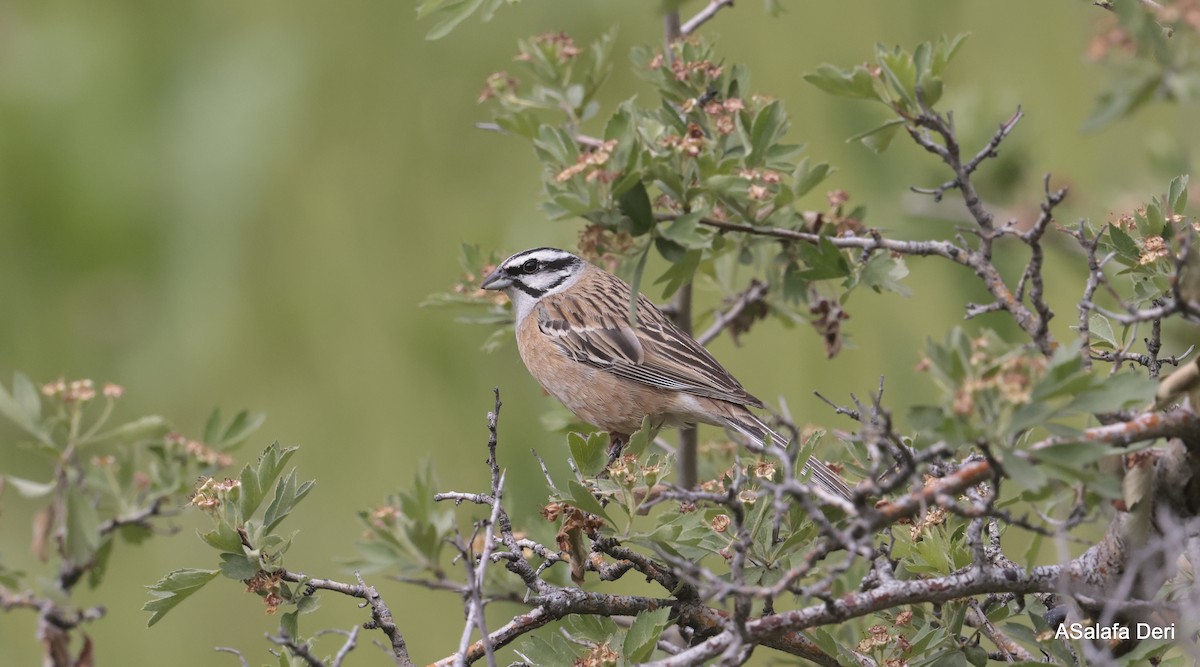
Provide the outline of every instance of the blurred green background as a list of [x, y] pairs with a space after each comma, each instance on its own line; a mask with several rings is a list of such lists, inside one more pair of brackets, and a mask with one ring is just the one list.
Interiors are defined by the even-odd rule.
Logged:
[[[542, 430], [538, 417], [553, 406], [526, 374], [511, 344], [490, 355], [479, 350], [489, 331], [455, 324], [451, 313], [418, 309], [420, 300], [457, 280], [460, 242], [511, 252], [535, 245], [572, 246], [579, 225], [547, 222], [539, 210], [539, 167], [526, 143], [473, 128], [490, 116], [475, 100], [489, 72], [511, 68], [516, 38], [565, 29], [582, 45], [613, 24], [620, 25], [617, 66], [607, 88], [604, 116], [618, 101], [650, 90], [628, 70], [628, 48], [661, 39], [655, 4], [636, 0], [565, 2], [533, 0], [502, 9], [490, 24], [472, 18], [442, 41], [428, 42], [408, 2], [16, 2], [0, 7], [0, 378], [21, 370], [37, 381], [84, 377], [126, 385], [117, 419], [157, 412], [195, 438], [212, 406], [263, 410], [269, 421], [238, 454], [246, 462], [272, 440], [303, 447], [294, 461], [318, 486], [289, 522], [300, 531], [286, 566], [315, 575], [350, 579], [338, 560], [354, 556], [355, 510], [378, 504], [388, 492], [409, 483], [420, 458], [432, 458], [443, 489], [484, 490], [487, 412], [493, 385], [502, 386], [501, 453], [517, 514], [530, 513], [544, 500], [530, 446], [562, 470], [562, 437]], [[912, 216], [930, 204], [907, 193], [908, 186], [939, 184], [947, 175], [901, 136], [882, 158], [844, 139], [882, 120], [881, 110], [823, 95], [800, 78], [823, 61], [845, 66], [870, 59], [875, 42], [905, 45], [963, 31], [973, 33], [948, 75], [946, 108], [955, 108], [962, 136], [976, 146], [1020, 103], [1027, 114], [998, 161], [981, 176], [987, 194], [1007, 208], [1004, 217], [1031, 215], [1045, 171], [1073, 187], [1059, 220], [1106, 219], [1164, 188], [1199, 140], [1192, 111], [1159, 104], [1095, 133], [1079, 131], [1108, 75], [1083, 54], [1105, 13], [1086, 2], [857, 2], [786, 3], [783, 17], [768, 18], [757, 3], [740, 3], [704, 28], [727, 60], [748, 65], [756, 91], [780, 97], [793, 118], [792, 137], [840, 170], [820, 190], [843, 188], [869, 209], [867, 223], [903, 236], [947, 234], [953, 223]], [[852, 348], [827, 361], [816, 332], [769, 323], [757, 328], [739, 349], [721, 339], [715, 353], [757, 394], [775, 403], [784, 395], [797, 421], [849, 428], [811, 395], [866, 395], [886, 374], [897, 411], [931, 394], [924, 377], [913, 373], [924, 338], [961, 321], [963, 300], [982, 300], [963, 271], [932, 262], [910, 261], [914, 299], [858, 294], [849, 302]], [[108, 616], [89, 627], [100, 665], [223, 665], [237, 662], [213, 646], [238, 647], [257, 665], [268, 658], [263, 634], [278, 625], [239, 585], [221, 578], [148, 631], [144, 587], [176, 567], [214, 567], [214, 553], [193, 536], [208, 520], [192, 511], [172, 521], [182, 530], [134, 549], [118, 544], [101, 590], [80, 589], [78, 603], [107, 605]], [[462, 626], [461, 600], [375, 577], [419, 663], [453, 652]], [[10, 491], [1, 499], [0, 558], [11, 567], [42, 571], [28, 551], [31, 504]], [[33, 613], [18, 611], [0, 616], [0, 664], [25, 665], [39, 661]], [[1074, 320], [1081, 266], [1076, 261], [1052, 290], [1060, 337]], [[349, 627], [367, 617], [348, 600], [326, 594], [323, 608], [301, 627]], [[19, 436], [0, 424], [0, 469], [36, 479], [47, 474], [12, 444]], [[363, 641], [351, 664], [389, 664], [383, 653]], [[1054, 262], [1074, 255], [1060, 242]], [[812, 208], [825, 208], [821, 192], [810, 195]], [[709, 306], [717, 296], [701, 289], [697, 298]], [[704, 3], [684, 4], [685, 18]]]

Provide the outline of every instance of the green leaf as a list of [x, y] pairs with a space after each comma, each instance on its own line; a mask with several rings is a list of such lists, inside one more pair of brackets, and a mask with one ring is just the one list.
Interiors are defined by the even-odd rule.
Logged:
[[141, 544], [154, 535], [153, 529], [146, 525], [131, 523], [120, 526], [117, 532], [126, 543], [133, 545]]
[[1055, 463], [1065, 467], [1082, 467], [1095, 462], [1101, 458], [1118, 453], [1117, 449], [1105, 443], [1087, 442], [1062, 444], [1041, 448], [1031, 454], [1040, 460]]
[[315, 484], [315, 480], [311, 480], [298, 484], [296, 478], [296, 471], [294, 469], [276, 483], [272, 501], [264, 512], [264, 528], [268, 531], [272, 530], [288, 516], [295, 507], [309, 492]]
[[89, 588], [93, 589], [97, 588], [102, 581], [107, 569], [109, 558], [112, 552], [114, 540], [111, 536], [102, 540], [94, 554], [91, 567], [88, 569], [87, 578]]
[[219, 550], [229, 552], [236, 552], [242, 548], [241, 538], [235, 530], [227, 523], [222, 521], [211, 531], [199, 534], [200, 538], [206, 543]]
[[927, 667], [969, 667], [965, 656], [959, 648], [954, 648], [939, 654], [930, 662], [926, 663]]
[[1077, 394], [1064, 410], [1087, 413], [1110, 412], [1132, 405], [1147, 405], [1153, 402], [1158, 384], [1156, 380], [1136, 373], [1121, 373], [1101, 380], [1097, 386]]
[[804, 75], [804, 80], [825, 92], [837, 96], [853, 99], [861, 99], [880, 100], [878, 94], [875, 90], [874, 81], [869, 72], [862, 66], [857, 66], [851, 70], [846, 71], [829, 64], [822, 64], [814, 72]]
[[256, 558], [252, 560], [243, 553], [227, 553], [220, 553], [221, 564], [220, 569], [221, 574], [233, 580], [242, 581], [252, 578], [259, 572], [260, 568]]
[[67, 558], [76, 564], [85, 564], [91, 560], [99, 544], [99, 518], [93, 500], [79, 486], [72, 485], [67, 494], [67, 508], [65, 545]]
[[211, 444], [217, 442], [220, 433], [221, 415], [219, 407], [215, 407], [211, 412], [206, 422], [203, 432], [202, 439], [204, 443]]
[[1117, 339], [1110, 321], [1107, 317], [1094, 313], [1089, 318], [1089, 324], [1088, 328], [1090, 333], [1115, 349], [1119, 347]]
[[167, 434], [170, 430], [170, 425], [163, 417], [156, 415], [151, 415], [134, 420], [98, 434], [92, 438], [92, 442], [103, 442], [114, 441], [120, 443], [132, 444], [151, 439], [157, 439]]
[[914, 67], [918, 77], [930, 72], [932, 46], [930, 42], [920, 42], [917, 46], [913, 54]]
[[241, 444], [264, 423], [266, 416], [264, 412], [252, 413], [242, 409], [224, 430], [218, 441], [210, 443], [223, 449], [228, 449]]
[[14, 374], [13, 387], [13, 398], [17, 404], [33, 423], [41, 423], [41, 402], [38, 390], [25, 374], [18, 372]]
[[[1166, 221], [1162, 211], [1158, 205], [1157, 198], [1151, 203], [1145, 206], [1145, 217], [1151, 231], [1156, 234], [1163, 234], [1166, 227]], [[1139, 231], [1145, 232], [1145, 227], [1139, 225]]]
[[778, 143], [787, 129], [787, 117], [780, 102], [774, 101], [760, 110], [756, 115], [750, 129], [750, 138], [749, 153], [746, 157], [746, 164], [751, 167], [761, 165], [765, 163], [767, 152], [770, 146]]
[[1058, 413], [1060, 409], [1056, 403], [1044, 400], [1035, 400], [1024, 404], [1016, 409], [1008, 425], [1008, 430], [1015, 434], [1036, 426], [1046, 426], [1045, 422]]
[[875, 253], [861, 269], [859, 281], [876, 292], [889, 291], [904, 297], [911, 297], [912, 291], [900, 282], [907, 276], [909, 272], [903, 258]]
[[1170, 182], [1167, 196], [1166, 205], [1173, 213], [1182, 215], [1187, 205], [1188, 198], [1187, 187], [1189, 178], [1186, 173], [1175, 178]]
[[[541, 120], [533, 110], [525, 109], [519, 111], [496, 114], [494, 119], [498, 127], [506, 131], [526, 139], [533, 139], [538, 135], [541, 125]], [[476, 264], [472, 270], [480, 265]]]
[[632, 223], [631, 232], [635, 237], [649, 232], [655, 224], [652, 207], [646, 187], [642, 181], [638, 179], [630, 189], [620, 195], [618, 201], [618, 208]]
[[608, 437], [606, 432], [595, 432], [585, 439], [582, 435], [573, 432], [568, 434], [568, 444], [573, 459], [577, 467], [585, 477], [595, 477], [603, 471], [607, 462]]
[[16, 488], [18, 493], [23, 497], [28, 498], [37, 498], [45, 496], [51, 493], [55, 487], [55, 482], [52, 480], [45, 483], [41, 483], [7, 474], [4, 478]]
[[[48, 432], [43, 429], [38, 422], [40, 417], [30, 411], [28, 405], [22, 405], [23, 401], [19, 401], [7, 392], [7, 390], [0, 384], [0, 414], [6, 417], [15, 425], [41, 442], [52, 447], [55, 445]], [[14, 390], [20, 385], [21, 381], [15, 378], [24, 376], [14, 376]]]
[[688, 249], [702, 249], [711, 247], [713, 238], [711, 230], [699, 224], [703, 216], [699, 211], [681, 215], [674, 220], [660, 224], [658, 230], [660, 236]]
[[615, 113], [610, 117], [605, 126], [603, 137], [606, 141], [616, 140], [619, 141], [630, 139], [633, 135], [631, 129], [633, 126], [632, 122], [633, 110], [632, 100], [628, 100], [620, 105]]
[[252, 468], [249, 464], [244, 467], [239, 478], [241, 482], [239, 508], [243, 520], [248, 519], [258, 508], [265, 497], [268, 488], [282, 472], [284, 467], [297, 448], [283, 448], [276, 442], [266, 448], [257, 462], [257, 466]]
[[638, 613], [626, 634], [623, 644], [623, 654], [626, 660], [632, 663], [639, 663], [649, 660], [655, 649], [658, 639], [668, 624], [668, 619], [671, 609], [665, 606], [653, 611], [645, 611]]
[[628, 453], [638, 457], [646, 450], [651, 440], [652, 428], [649, 415], [643, 417], [641, 428], [630, 436], [629, 441], [626, 445], [625, 450]]
[[1136, 243], [1125, 231], [1111, 223], [1108, 227], [1110, 241], [1111, 241], [1119, 259], [1126, 265], [1137, 265], [1140, 259], [1141, 252]]
[[798, 198], [806, 194], [828, 177], [832, 170], [827, 163], [820, 163], [810, 167], [809, 158], [805, 157], [798, 164], [793, 174], [792, 187], [794, 196]]
[[313, 595], [301, 596], [297, 602], [297, 613], [304, 614], [311, 613], [320, 608], [320, 597], [314, 593]]
[[532, 667], [557, 667], [564, 664], [572, 664], [575, 658], [579, 657], [584, 649], [580, 644], [569, 640], [561, 634], [553, 633], [527, 635], [522, 641], [515, 653]]
[[1095, 384], [1095, 380], [1083, 366], [1083, 361], [1080, 351], [1082, 340], [1076, 339], [1069, 345], [1064, 345], [1057, 349], [1052, 357], [1046, 374], [1036, 382], [1031, 393], [1032, 401], [1044, 401], [1049, 399], [1073, 397], [1080, 392], [1087, 390]]
[[808, 630], [809, 635], [821, 650], [830, 655], [837, 655], [838, 648], [841, 643], [830, 634], [827, 630], [818, 627]]
[[142, 610], [153, 613], [146, 626], [149, 627], [155, 624], [172, 609], [217, 576], [219, 570], [206, 570], [189, 568], [176, 570], [169, 573], [162, 579], [153, 585], [148, 587], [154, 598], [143, 605]]
[[809, 281], [847, 277], [850, 271], [849, 265], [841, 251], [826, 237], [822, 236], [817, 246], [809, 244], [797, 244], [796, 248], [808, 268], [800, 272], [799, 277]]
[[963, 649], [966, 658], [969, 663], [975, 667], [986, 667], [989, 658], [986, 650], [982, 647], [978, 645], [969, 645]]
[[604, 617], [579, 614], [574, 614], [566, 617], [561, 623], [566, 626], [569, 633], [575, 637], [585, 639], [596, 644], [608, 642], [617, 632], [617, 626], [611, 619]]
[[878, 62], [884, 78], [892, 88], [910, 108], [917, 108], [916, 97], [916, 71], [912, 56], [898, 48], [889, 51], [881, 45], [877, 47]]
[[936, 76], [940, 76], [944, 70], [946, 66], [953, 58], [962, 44], [969, 35], [969, 33], [960, 33], [948, 40], [945, 36], [941, 37], [933, 51], [932, 58], [930, 64], [930, 72]]
[[280, 629], [284, 636], [298, 641], [299, 634], [298, 625], [298, 611], [292, 611], [281, 614], [280, 623]]
[[1084, 123], [1082, 129], [1086, 131], [1096, 130], [1103, 126], [1125, 117], [1152, 99], [1155, 92], [1162, 83], [1163, 77], [1161, 69], [1147, 63], [1141, 69], [1131, 70], [1112, 83], [1110, 88], [1099, 95], [1096, 105], [1088, 119]]
[[1002, 463], [1010, 479], [1022, 488], [1031, 491], [1040, 491], [1047, 483], [1047, 477], [1039, 467], [1025, 460], [1014, 452], [1010, 455], [1005, 457]]
[[895, 136], [897, 129], [907, 121], [903, 119], [893, 119], [879, 126], [847, 139], [847, 143], [854, 141], [860, 141], [865, 146], [877, 154], [880, 154], [886, 150]]
[[955, 601], [944, 605], [942, 610], [944, 615], [947, 628], [953, 636], [960, 634], [965, 620], [967, 607], [965, 602]]
[[702, 250], [687, 250], [680, 259], [676, 260], [668, 270], [654, 284], [668, 283], [663, 291], [663, 298], [669, 298], [683, 285], [691, 282], [702, 258]]
[[630, 282], [631, 288], [629, 298], [628, 312], [630, 325], [636, 325], [637, 319], [637, 308], [641, 282], [644, 276], [644, 272], [650, 249], [649, 243], [645, 248], [641, 253], [635, 266]]
[[483, 4], [484, 0], [451, 0], [444, 4], [437, 10], [431, 14], [435, 23], [425, 35], [425, 39], [431, 41], [440, 39], [448, 34], [464, 20], [479, 9]]
[[568, 482], [568, 489], [571, 495], [569, 502], [573, 506], [583, 511], [603, 517], [611, 522], [604, 509], [589, 490], [581, 484], [573, 479]]
[[1023, 555], [1024, 562], [1026, 569], [1031, 569], [1035, 566], [1043, 541], [1043, 536], [1040, 534], [1034, 534], [1030, 542]]

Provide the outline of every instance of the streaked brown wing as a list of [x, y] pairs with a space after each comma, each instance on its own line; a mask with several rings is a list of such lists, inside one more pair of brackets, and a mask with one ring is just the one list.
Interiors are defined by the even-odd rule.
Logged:
[[552, 338], [562, 352], [580, 362], [647, 385], [757, 407], [762, 407], [762, 402], [747, 392], [703, 347], [676, 326], [645, 295], [639, 295], [636, 330], [627, 321], [629, 284], [596, 268], [569, 293], [550, 295], [540, 301], [537, 310], [539, 330]]

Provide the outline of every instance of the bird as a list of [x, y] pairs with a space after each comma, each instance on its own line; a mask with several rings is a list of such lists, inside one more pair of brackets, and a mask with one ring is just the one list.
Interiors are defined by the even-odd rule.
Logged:
[[[767, 436], [779, 447], [789, 443], [749, 409], [765, 407], [697, 341], [681, 329], [648, 298], [639, 292], [632, 318], [630, 306], [633, 289], [627, 282], [574, 254], [557, 248], [539, 247], [515, 253], [499, 264], [482, 282], [481, 289], [505, 292], [514, 307], [517, 348], [526, 368], [542, 387], [583, 421], [607, 431], [619, 443], [640, 429], [646, 416], [654, 428], [704, 423], [733, 429], [760, 450]], [[825, 464], [810, 457], [806, 465], [814, 482], [827, 492], [848, 500], [853, 496], [841, 478]]]

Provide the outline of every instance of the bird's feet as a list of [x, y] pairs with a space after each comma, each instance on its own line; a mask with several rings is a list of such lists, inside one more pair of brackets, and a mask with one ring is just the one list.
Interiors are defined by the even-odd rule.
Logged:
[[617, 433], [610, 433], [610, 441], [608, 449], [608, 460], [606, 464], [606, 469], [619, 459], [622, 452], [629, 439], [629, 436]]

